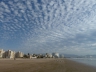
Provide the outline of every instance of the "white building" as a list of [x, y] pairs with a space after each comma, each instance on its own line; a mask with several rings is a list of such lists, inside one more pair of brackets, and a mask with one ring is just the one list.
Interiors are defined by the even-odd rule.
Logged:
[[16, 52], [15, 56], [16, 58], [20, 58], [23, 57], [24, 54], [22, 52], [18, 51], [19, 52]]
[[14, 58], [15, 56], [15, 51], [7, 50], [9, 51], [5, 51], [4, 56], [4, 58]]
[[31, 59], [36, 59], [38, 57], [31, 55], [27, 56]]
[[59, 58], [59, 53], [52, 53], [53, 57], [58, 58]]
[[0, 49], [0, 58], [3, 58], [4, 54], [5, 50], [4, 52], [3, 49]]
[[45, 56], [45, 58], [52, 58], [53, 57], [51, 53], [46, 53]]

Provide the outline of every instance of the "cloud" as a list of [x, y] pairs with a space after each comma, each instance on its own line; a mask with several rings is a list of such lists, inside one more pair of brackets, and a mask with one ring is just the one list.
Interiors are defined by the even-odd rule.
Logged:
[[[23, 43], [21, 43], [23, 49], [23, 46], [27, 47], [25, 48], [26, 50], [33, 49], [33, 51], [37, 49], [38, 49], [38, 51], [45, 49], [45, 51], [57, 51], [61, 52], [64, 50], [68, 52], [69, 50], [71, 53], [72, 49], [74, 54], [74, 51], [80, 51], [89, 46], [90, 47], [89, 45], [87, 46], [86, 47], [87, 43], [91, 45], [92, 43], [93, 45], [95, 41], [95, 35], [91, 32], [95, 33], [94, 32], [96, 29], [96, 15], [95, 17], [96, 13], [95, 7], [96, 9], [96, 4], [95, 0], [87, 0], [89, 1], [83, 0], [58, 0], [27, 0], [29, 1], [24, 0], [18, 1], [20, 0], [14, 0], [10, 1], [1, 1], [0, 4], [0, 38], [6, 39], [12, 39], [17, 38], [19, 37], [21, 41], [23, 38]], [[93, 38], [89, 38], [92, 36], [93, 36]], [[93, 39], [94, 41], [92, 41]], [[89, 41], [90, 43], [88, 43]], [[83, 46], [80, 46], [81, 45]]]

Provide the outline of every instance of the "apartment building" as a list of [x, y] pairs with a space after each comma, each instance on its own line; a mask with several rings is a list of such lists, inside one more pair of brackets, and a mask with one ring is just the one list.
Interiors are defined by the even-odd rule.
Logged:
[[24, 54], [22, 52], [18, 51], [19, 52], [16, 52], [15, 56], [16, 58], [20, 58], [23, 57]]
[[15, 56], [15, 51], [7, 50], [9, 51], [5, 51], [3, 58], [14, 58]]
[[0, 49], [0, 58], [3, 58], [4, 54], [5, 50], [4, 52], [3, 49]]

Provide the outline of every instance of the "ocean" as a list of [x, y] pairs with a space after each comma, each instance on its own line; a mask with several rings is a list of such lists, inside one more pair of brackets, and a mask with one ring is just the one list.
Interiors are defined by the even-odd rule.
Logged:
[[69, 59], [80, 63], [81, 63], [91, 66], [96, 67], [96, 58], [71, 58]]

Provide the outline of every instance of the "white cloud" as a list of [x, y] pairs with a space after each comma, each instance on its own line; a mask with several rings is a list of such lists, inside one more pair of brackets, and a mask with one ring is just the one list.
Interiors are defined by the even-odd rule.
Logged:
[[1, 2], [1, 4], [5, 9], [9, 7], [3, 2]]
[[[38, 3], [38, 1], [36, 0], [28, 0], [30, 1], [23, 0], [21, 1], [16, 0], [12, 1], [8, 1], [8, 4], [2, 1], [0, 4], [0, 22], [2, 22], [2, 27], [3, 25], [2, 31], [3, 29], [6, 33], [7, 29], [9, 32], [8, 32], [10, 38], [12, 32], [13, 35], [11, 36], [18, 36], [14, 34], [16, 33], [17, 31], [19, 35], [22, 36], [24, 35], [25, 36], [27, 40], [25, 42], [26, 46], [34, 47], [35, 45], [35, 48], [39, 46], [44, 47], [42, 46], [48, 47], [47, 43], [53, 42], [51, 43], [55, 44], [55, 42], [60, 42], [60, 45], [62, 45], [62, 40], [71, 39], [76, 37], [76, 35], [81, 34], [81, 35], [84, 34], [88, 35], [92, 31], [96, 29], [96, 10], [95, 11], [96, 5], [96, 1], [94, 0], [87, 0], [89, 1], [83, 0], [65, 0], [65, 2], [64, 2], [61, 0], [41, 0], [42, 4]], [[77, 44], [76, 41], [73, 41], [72, 44], [75, 43]], [[59, 46], [54, 46], [57, 48], [60, 46], [58, 45]], [[1, 38], [4, 35], [0, 35]], [[62, 50], [62, 47], [59, 49]], [[6, 24], [9, 23], [10, 25]], [[76, 50], [75, 48], [72, 49]], [[77, 50], [79, 51], [78, 48]], [[5, 36], [7, 37], [9, 36]], [[40, 45], [41, 44], [43, 45]]]

